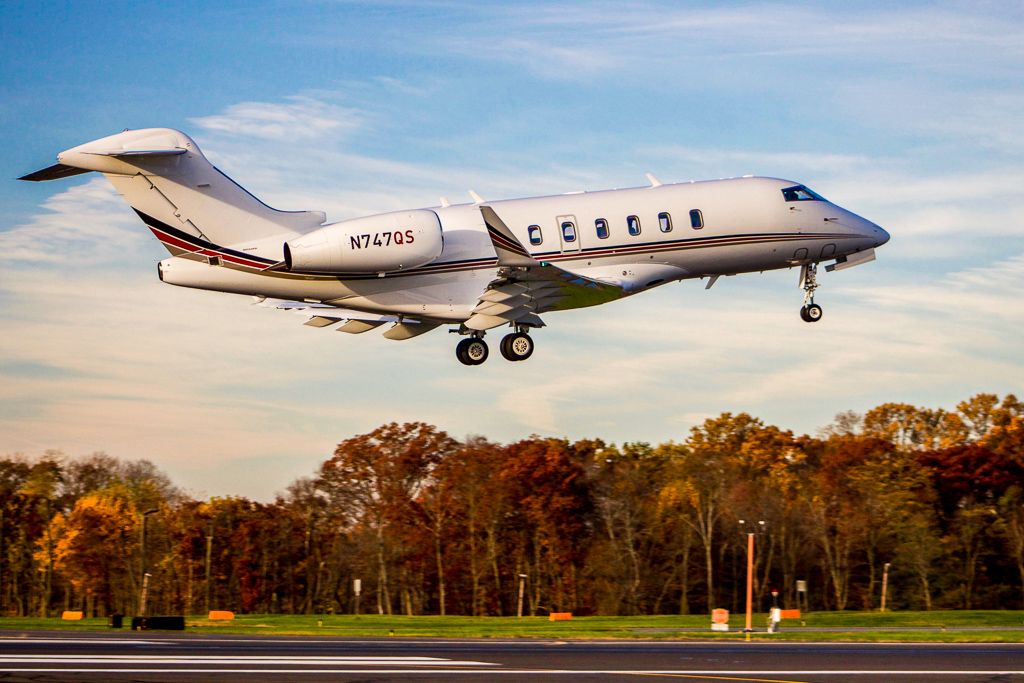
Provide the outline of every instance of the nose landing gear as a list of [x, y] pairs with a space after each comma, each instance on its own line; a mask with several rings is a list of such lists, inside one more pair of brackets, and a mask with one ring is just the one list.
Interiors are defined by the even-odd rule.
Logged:
[[819, 287], [816, 279], [817, 267], [817, 263], [811, 263], [802, 265], [800, 277], [800, 286], [804, 291], [804, 302], [800, 310], [800, 316], [806, 322], [816, 322], [821, 319], [823, 312], [821, 307], [814, 303], [814, 292]]

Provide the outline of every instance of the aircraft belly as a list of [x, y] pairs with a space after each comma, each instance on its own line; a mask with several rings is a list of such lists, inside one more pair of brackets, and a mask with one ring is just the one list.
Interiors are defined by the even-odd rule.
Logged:
[[480, 295], [496, 274], [496, 269], [488, 268], [455, 272], [350, 280], [318, 276], [305, 276], [276, 272], [262, 272], [208, 265], [204, 262], [183, 258], [169, 258], [160, 263], [161, 279], [168, 284], [241, 294], [302, 301], [309, 300], [334, 304], [368, 311], [410, 314], [448, 319], [463, 320], [469, 316]]

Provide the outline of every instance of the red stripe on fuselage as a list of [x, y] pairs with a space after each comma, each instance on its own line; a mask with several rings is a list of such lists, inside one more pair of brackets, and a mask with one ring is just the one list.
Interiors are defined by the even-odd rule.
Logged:
[[205, 256], [213, 256], [218, 257], [225, 261], [261, 270], [268, 268], [267, 264], [254, 261], [204, 248], [201, 248], [171, 235], [151, 226], [148, 226], [157, 238], [162, 243], [171, 245], [183, 250]]

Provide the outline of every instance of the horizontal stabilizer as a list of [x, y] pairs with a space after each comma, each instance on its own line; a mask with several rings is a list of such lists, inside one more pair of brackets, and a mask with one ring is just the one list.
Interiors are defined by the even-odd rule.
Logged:
[[91, 172], [87, 169], [78, 168], [58, 163], [53, 165], [18, 178], [19, 180], [36, 182], [60, 179]]
[[183, 154], [188, 150], [178, 147], [166, 149], [158, 149], [136, 150], [120, 149], [97, 151], [87, 151], [82, 153], [92, 155], [118, 157], [174, 156]]

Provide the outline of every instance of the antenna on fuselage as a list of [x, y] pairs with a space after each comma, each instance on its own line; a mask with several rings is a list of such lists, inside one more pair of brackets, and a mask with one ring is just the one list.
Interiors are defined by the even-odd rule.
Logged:
[[644, 175], [649, 182], [651, 188], [654, 188], [662, 186], [662, 182], [652, 173], [649, 172]]
[[479, 205], [484, 202], [483, 198], [471, 189], [467, 192], [473, 200], [475, 204]]

